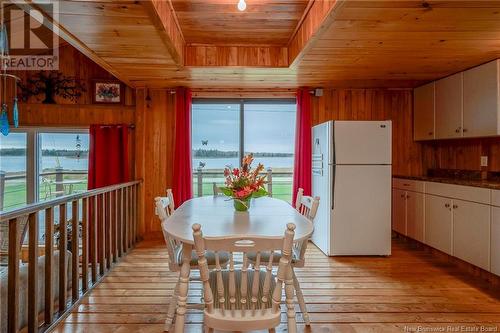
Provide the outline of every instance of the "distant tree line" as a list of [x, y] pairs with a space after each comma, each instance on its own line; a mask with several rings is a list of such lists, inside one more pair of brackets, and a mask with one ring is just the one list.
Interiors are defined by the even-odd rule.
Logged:
[[[238, 157], [239, 151], [222, 151], [215, 149], [194, 149], [193, 152], [193, 158], [231, 158]], [[253, 153], [254, 157], [291, 157], [294, 155], [291, 153], [281, 153], [261, 152]]]
[[[42, 149], [42, 156], [46, 156], [69, 157], [76, 157], [79, 152], [79, 156], [84, 158], [88, 156], [88, 151], [86, 150], [79, 151], [75, 150], [71, 150], [49, 149]], [[26, 148], [2, 148], [0, 151], [0, 156], [26, 156]]]

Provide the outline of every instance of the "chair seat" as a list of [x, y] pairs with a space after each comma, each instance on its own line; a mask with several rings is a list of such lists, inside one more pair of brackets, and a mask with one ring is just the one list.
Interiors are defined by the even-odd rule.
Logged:
[[[264, 264], [269, 262], [270, 257], [271, 253], [267, 251], [262, 251], [264, 252], [261, 252], [260, 260], [261, 264]], [[273, 254], [273, 264], [278, 264], [281, 258], [281, 251], [274, 251]], [[299, 259], [299, 254], [293, 247], [292, 252], [292, 264], [298, 263]], [[249, 252], [247, 255], [248, 260], [252, 263], [255, 263], [257, 258], [257, 254], [254, 252]]]
[[[219, 251], [219, 262], [221, 266], [225, 267], [229, 261], [229, 252]], [[215, 261], [215, 253], [212, 251], [206, 251], [205, 257], [209, 266], [215, 266], [216, 262]], [[198, 268], [198, 258], [194, 249], [191, 254], [191, 258], [190, 263], [191, 268]], [[175, 252], [176, 254], [176, 260], [179, 266], [182, 264], [182, 245], [178, 245]]]
[[[272, 308], [272, 295], [270, 291], [266, 302], [262, 301], [264, 280], [265, 280], [266, 271], [261, 270], [258, 271], [259, 277], [259, 290], [257, 298], [257, 308], [262, 309]], [[217, 271], [211, 271], [209, 275], [209, 281], [213, 294], [213, 300], [214, 308], [218, 309], [221, 308], [221, 304], [217, 290]], [[235, 277], [236, 292], [235, 293], [235, 303], [234, 310], [241, 310], [243, 305], [241, 301], [243, 297], [241, 296], [240, 284], [242, 272], [237, 268], [234, 273]], [[229, 290], [229, 270], [222, 270], [222, 275], [224, 291], [224, 297], [227, 305], [230, 301]], [[254, 277], [255, 270], [251, 269], [248, 269], [247, 274], [248, 282], [248, 286], [252, 286]], [[250, 306], [252, 297], [252, 292], [251, 288], [248, 288], [246, 298], [246, 304]], [[275, 279], [276, 277], [273, 275], [270, 282], [271, 287], [269, 290], [273, 291], [276, 284]]]

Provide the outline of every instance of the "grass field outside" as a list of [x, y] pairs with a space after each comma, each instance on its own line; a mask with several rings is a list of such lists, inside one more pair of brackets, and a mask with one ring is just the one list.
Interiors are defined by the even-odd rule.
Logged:
[[[26, 205], [27, 199], [27, 193], [26, 178], [21, 179], [7, 180], [6, 179], [4, 193], [2, 198], [3, 200], [3, 210], [6, 211], [15, 209]], [[56, 185], [52, 183], [48, 184], [42, 183], [40, 180], [39, 189], [39, 200], [42, 201], [55, 198]], [[79, 175], [67, 174], [63, 176], [63, 180], [81, 180], [81, 183], [71, 185], [73, 193], [87, 190], [87, 175]], [[54, 174], [49, 176], [43, 176], [52, 182], [56, 179]], [[69, 194], [69, 185], [64, 185], [65, 194]]]

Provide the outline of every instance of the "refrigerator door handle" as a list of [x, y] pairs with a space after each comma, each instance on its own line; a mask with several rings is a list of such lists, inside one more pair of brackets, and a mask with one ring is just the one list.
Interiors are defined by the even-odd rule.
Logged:
[[333, 211], [335, 204], [335, 186], [336, 170], [336, 166], [334, 163], [331, 167], [332, 186], [331, 201], [331, 208]]

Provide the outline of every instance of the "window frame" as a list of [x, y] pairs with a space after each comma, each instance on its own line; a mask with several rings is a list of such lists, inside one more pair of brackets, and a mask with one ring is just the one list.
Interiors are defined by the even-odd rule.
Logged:
[[39, 194], [40, 186], [39, 181], [40, 173], [39, 166], [41, 156], [39, 135], [42, 133], [47, 133], [88, 134], [90, 131], [88, 127], [52, 127], [46, 126], [42, 127], [24, 126], [10, 129], [10, 133], [26, 133], [26, 204], [28, 205], [33, 203], [40, 202]]
[[[245, 122], [244, 118], [245, 108], [244, 109], [245, 104], [297, 104], [296, 98], [192, 98], [192, 105], [195, 104], [239, 104], [239, 144], [238, 159], [241, 167], [242, 159], [244, 155], [245, 151], [245, 144], [244, 140], [245, 136]], [[193, 132], [192, 121], [191, 122], [191, 137]]]

